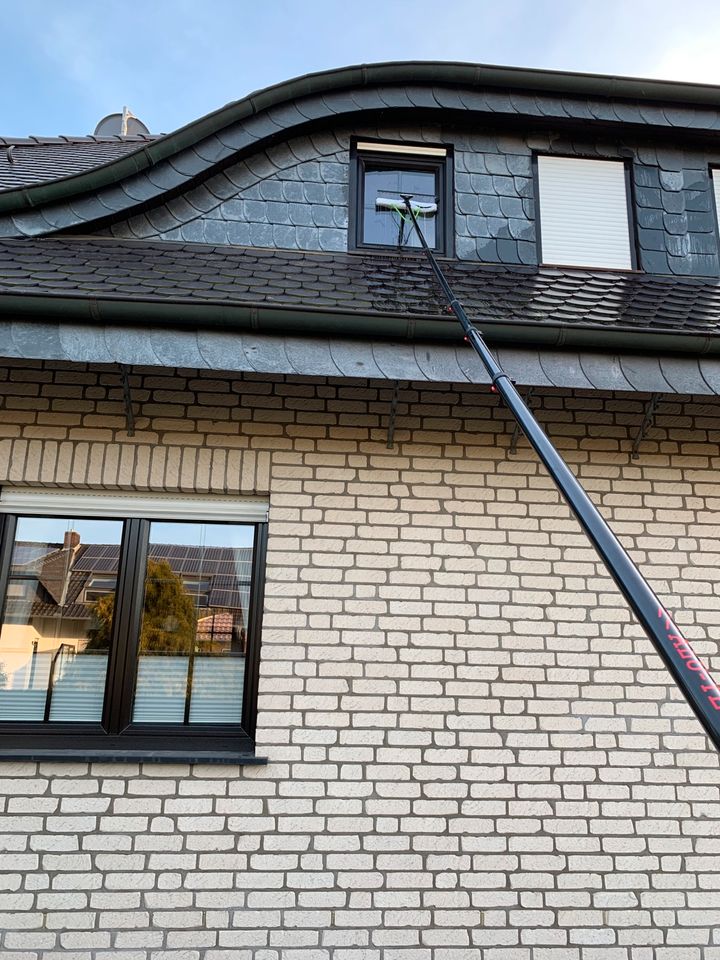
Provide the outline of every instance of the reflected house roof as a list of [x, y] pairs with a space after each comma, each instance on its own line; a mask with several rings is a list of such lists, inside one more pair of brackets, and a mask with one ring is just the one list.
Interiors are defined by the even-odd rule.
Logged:
[[[81, 544], [75, 548], [69, 564], [69, 551], [56, 544], [45, 545], [29, 543], [17, 543], [13, 557], [11, 575], [26, 576], [38, 581], [37, 594], [30, 611], [33, 617], [62, 617], [68, 619], [88, 619], [88, 606], [83, 600], [84, 592], [96, 576], [116, 575], [121, 547], [116, 544]], [[167, 560], [174, 573], [186, 579], [201, 579], [209, 584], [206, 606], [210, 608], [222, 607], [240, 611], [248, 607], [251, 575], [252, 547], [200, 547], [171, 544], [149, 544], [149, 558], [156, 560]], [[27, 601], [8, 597], [6, 613], [27, 613]], [[231, 624], [234, 615], [228, 612]]]
[[[36, 598], [32, 605], [32, 616], [57, 616], [60, 609], [65, 619], [87, 618], [87, 608], [76, 600], [87, 578], [75, 572], [75, 564], [86, 548], [82, 545], [67, 549], [61, 544], [19, 543], [15, 546], [10, 574], [37, 581]], [[26, 600], [7, 598], [6, 613], [25, 612]]]
[[16, 542], [13, 553], [13, 567], [16, 568], [22, 566], [33, 564], [49, 554], [62, 548], [61, 543], [52, 544], [28, 543]]
[[226, 610], [198, 619], [196, 632], [198, 640], [206, 640], [218, 643], [232, 644], [236, 638], [233, 632], [237, 627], [234, 614]]

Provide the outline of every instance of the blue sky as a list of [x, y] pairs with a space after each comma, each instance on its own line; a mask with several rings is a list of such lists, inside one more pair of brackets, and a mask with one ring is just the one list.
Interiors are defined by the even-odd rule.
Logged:
[[256, 89], [309, 72], [355, 63], [405, 59], [459, 60], [719, 83], [720, 4], [713, 0], [654, 0], [383, 0], [331, 0], [266, 0], [262, 3], [234, 0], [8, 0], [0, 5], [0, 29], [3, 39], [2, 82], [0, 86], [0, 136], [89, 134], [101, 117], [126, 105], [155, 132], [170, 131]]

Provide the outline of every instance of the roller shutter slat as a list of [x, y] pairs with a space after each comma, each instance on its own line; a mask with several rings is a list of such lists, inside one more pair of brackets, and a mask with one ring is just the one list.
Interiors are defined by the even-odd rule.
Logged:
[[581, 266], [596, 266], [620, 269], [631, 269], [632, 265], [625, 170], [624, 164], [619, 161], [592, 160], [539, 156], [538, 169], [542, 263]]

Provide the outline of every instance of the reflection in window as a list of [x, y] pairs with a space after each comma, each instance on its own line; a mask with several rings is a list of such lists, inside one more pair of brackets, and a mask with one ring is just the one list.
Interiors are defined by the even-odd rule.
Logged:
[[[368, 162], [365, 166], [362, 242], [372, 244], [418, 247], [420, 243], [411, 221], [407, 216], [391, 210], [378, 210], [376, 204], [378, 198], [397, 200], [399, 207], [403, 204], [402, 195], [411, 195], [418, 204], [433, 204], [437, 202], [438, 188], [436, 170], [404, 169], [400, 166], [389, 167], [379, 166], [375, 168]], [[418, 223], [428, 244], [431, 248], [436, 246], [436, 216], [424, 217], [418, 216]]]
[[[18, 517], [12, 551], [0, 639], [0, 720], [97, 722], [101, 720], [109, 651], [118, 557], [123, 524], [118, 521]], [[87, 596], [86, 585], [95, 572], [102, 573], [106, 587], [105, 597], [93, 602]]]
[[241, 717], [252, 556], [252, 529], [243, 525], [152, 522], [151, 527], [139, 645], [133, 721], [139, 723], [240, 723]]
[[94, 602], [109, 594], [114, 593], [116, 585], [116, 577], [91, 577], [85, 590], [85, 600], [88, 602]]

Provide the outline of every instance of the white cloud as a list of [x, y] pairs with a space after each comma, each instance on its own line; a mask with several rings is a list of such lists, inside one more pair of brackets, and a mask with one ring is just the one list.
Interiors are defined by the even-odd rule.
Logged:
[[716, 25], [701, 36], [686, 37], [678, 41], [674, 38], [655, 63], [649, 66], [648, 76], [670, 80], [704, 83], [720, 85], [720, 63], [718, 59], [718, 40], [720, 40], [720, 25]]

